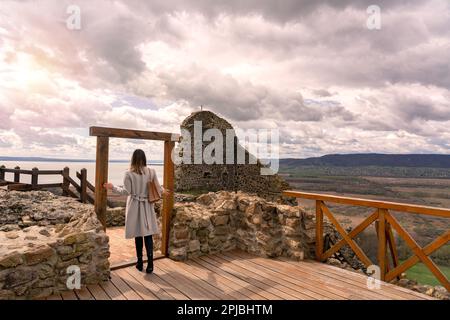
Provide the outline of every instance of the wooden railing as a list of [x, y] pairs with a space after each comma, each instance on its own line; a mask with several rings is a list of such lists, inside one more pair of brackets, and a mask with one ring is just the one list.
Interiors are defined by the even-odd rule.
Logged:
[[[70, 177], [70, 170], [67, 166], [62, 170], [39, 170], [37, 167], [30, 170], [26, 170], [22, 169], [18, 166], [12, 169], [7, 168], [4, 166], [0, 166], [0, 186], [7, 186], [9, 190], [17, 190], [21, 191], [38, 190], [53, 188], [61, 188], [64, 196], [70, 196], [78, 199], [83, 203], [94, 203], [94, 199], [92, 195], [87, 192], [88, 188], [93, 193], [95, 193], [95, 188], [87, 179], [87, 170], [83, 168], [80, 172], [76, 172], [76, 176], [79, 180], [79, 183]], [[53, 175], [62, 176], [62, 183], [51, 183], [39, 184], [39, 175]], [[31, 175], [31, 183], [24, 183], [20, 182], [21, 175]], [[7, 181], [5, 178], [5, 173], [14, 173], [13, 181]], [[71, 184], [78, 193], [77, 194], [70, 188]]]
[[[374, 265], [372, 262], [354, 240], [358, 235], [375, 221], [378, 239], [378, 251], [377, 257], [381, 280], [388, 282], [398, 277], [404, 272], [420, 261], [427, 267], [446, 289], [450, 292], [450, 282], [435, 263], [431, 260], [429, 256], [444, 245], [450, 240], [450, 229], [426, 246], [421, 247], [391, 214], [388, 210], [450, 218], [450, 209], [391, 202], [329, 195], [296, 191], [286, 191], [282, 194], [289, 197], [315, 200], [316, 206], [316, 259], [323, 262], [330, 257], [347, 243], [362, 263], [367, 267]], [[343, 228], [326, 205], [325, 202], [374, 208], [374, 212], [348, 233]], [[343, 238], [324, 252], [324, 223], [324, 214]], [[412, 251], [415, 254], [400, 264], [392, 228], [398, 233]], [[392, 257], [392, 268], [390, 267], [387, 250], [388, 246]]]

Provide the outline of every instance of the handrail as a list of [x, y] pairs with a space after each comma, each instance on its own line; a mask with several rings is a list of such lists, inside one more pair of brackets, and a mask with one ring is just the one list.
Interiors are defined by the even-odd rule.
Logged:
[[[0, 185], [6, 185], [11, 190], [25, 191], [28, 190], [38, 190], [57, 187], [63, 189], [63, 195], [79, 198], [81, 202], [85, 203], [87, 202], [94, 203], [94, 198], [87, 193], [88, 188], [95, 193], [95, 189], [93, 185], [87, 181], [87, 169], [81, 169], [81, 173], [76, 172], [77, 177], [80, 181], [80, 184], [70, 177], [68, 167], [66, 167], [62, 170], [40, 170], [36, 168], [29, 170], [20, 169], [20, 167], [16, 167], [12, 169], [6, 168], [3, 164], [0, 168]], [[57, 175], [62, 176], [62, 183], [53, 183], [39, 184], [38, 179], [40, 175]], [[20, 183], [20, 174], [31, 175], [31, 184], [27, 183]], [[14, 173], [14, 181], [7, 181], [5, 178], [5, 173]], [[71, 184], [79, 194], [79, 196], [69, 188]]]
[[325, 194], [303, 192], [297, 191], [289, 190], [282, 193], [286, 196], [307, 199], [324, 201], [328, 201], [341, 204], [345, 204], [359, 206], [378, 208], [404, 212], [422, 214], [445, 217], [450, 217], [450, 209], [444, 208], [426, 206], [403, 203], [375, 200], [359, 198], [338, 196]]
[[[283, 191], [283, 196], [314, 200], [316, 204], [316, 245], [315, 252], [317, 261], [325, 261], [345, 245], [349, 245], [356, 255], [367, 268], [373, 264], [354, 240], [356, 236], [363, 231], [375, 221], [378, 239], [378, 264], [382, 281], [391, 281], [420, 261], [426, 266], [448, 291], [450, 291], [450, 282], [433, 261], [428, 256], [450, 241], [450, 229], [430, 243], [422, 248], [388, 211], [390, 210], [450, 218], [450, 209], [383, 201], [304, 192], [291, 190]], [[367, 217], [357, 226], [348, 233], [343, 228], [326, 205], [324, 201], [342, 204], [375, 208], [374, 212]], [[323, 230], [324, 213], [343, 238], [324, 252]], [[392, 229], [392, 227], [411, 249], [414, 254], [400, 265]], [[389, 260], [387, 255], [388, 247], [392, 257], [393, 267], [389, 267]]]

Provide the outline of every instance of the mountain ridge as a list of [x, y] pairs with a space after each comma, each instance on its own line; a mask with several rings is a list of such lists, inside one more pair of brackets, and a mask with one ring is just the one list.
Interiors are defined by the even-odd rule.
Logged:
[[369, 153], [358, 153], [356, 154], [330, 154], [318, 157], [314, 157], [302, 159], [298, 158], [288, 158], [280, 159], [280, 165], [287, 166], [316, 166], [351, 167], [376, 166], [393, 167], [414, 167], [437, 168], [450, 168], [450, 155], [440, 154], [391, 154]]

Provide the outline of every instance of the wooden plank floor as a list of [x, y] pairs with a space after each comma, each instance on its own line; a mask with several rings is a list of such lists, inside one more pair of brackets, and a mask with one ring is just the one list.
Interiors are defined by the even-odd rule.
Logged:
[[[136, 261], [135, 243], [133, 239], [125, 239], [125, 227], [121, 226], [119, 227], [108, 227], [106, 231], [109, 238], [110, 250], [110, 257], [109, 259], [111, 266], [121, 265], [122, 264]], [[154, 250], [154, 257], [160, 256], [161, 254], [160, 250]], [[160, 236], [159, 235], [154, 236], [154, 241], [159, 241], [155, 239]], [[145, 248], [144, 251], [144, 259], [146, 255]]]
[[237, 250], [215, 255], [204, 256], [184, 262], [178, 262], [165, 258], [154, 261], [155, 268], [154, 273], [150, 275], [130, 267], [112, 271], [111, 281], [96, 285], [92, 285], [81, 290], [69, 291], [47, 298], [51, 300], [139, 300], [208, 299], [277, 300], [281, 299], [296, 300], [306, 300], [327, 299], [340, 300], [357, 299], [361, 300], [422, 299], [433, 299], [428, 296], [386, 283], [382, 284], [380, 289], [369, 290], [366, 285], [367, 278], [363, 275], [314, 261], [306, 261], [296, 262], [281, 258], [277, 259], [262, 258]]

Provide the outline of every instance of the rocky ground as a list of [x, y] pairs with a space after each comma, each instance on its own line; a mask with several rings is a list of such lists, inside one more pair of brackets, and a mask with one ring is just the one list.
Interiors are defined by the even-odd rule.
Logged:
[[30, 299], [41, 298], [67, 289], [68, 267], [73, 266], [80, 268], [81, 284], [93, 284], [109, 279], [109, 247], [108, 238], [96, 216], [91, 205], [82, 204], [74, 199], [65, 197], [59, 197], [49, 192], [42, 191], [20, 192], [0, 190], [0, 299]]

